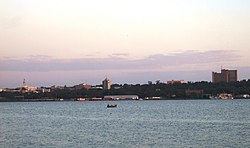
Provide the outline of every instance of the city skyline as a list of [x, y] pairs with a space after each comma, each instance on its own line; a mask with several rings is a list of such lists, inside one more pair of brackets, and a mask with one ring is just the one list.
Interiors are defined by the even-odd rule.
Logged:
[[[4, 87], [6, 88], [10, 88], [10, 89], [26, 87], [34, 88], [45, 87], [49, 88], [50, 87], [77, 87], [81, 88], [83, 87], [89, 89], [91, 86], [96, 87], [102, 86], [104, 90], [109, 90], [111, 87], [111, 85], [134, 85], [141, 84], [139, 85], [152, 84], [172, 84], [176, 83], [181, 84], [186, 84], [190, 82], [193, 83], [208, 82], [212, 83], [227, 82], [247, 81], [250, 80], [250, 79], [244, 79], [238, 80], [237, 74], [237, 70], [221, 69], [221, 73], [212, 71], [211, 80], [207, 81], [206, 80], [194, 81], [189, 81], [173, 79], [165, 80], [158, 79], [156, 80], [149, 80], [144, 82], [136, 83], [122, 83], [114, 82], [116, 83], [111, 83], [111, 81], [106, 75], [105, 79], [100, 82], [94, 83], [88, 83], [87, 81], [83, 82], [71, 83], [69, 85], [63, 84], [57, 84], [43, 85], [39, 84], [34, 86], [31, 85], [26, 83], [26, 79], [24, 78], [21, 84], [16, 85], [18, 86], [12, 87]], [[234, 80], [227, 80], [229, 76], [222, 74], [226, 71], [227, 73], [227, 71], [233, 74], [234, 75], [230, 76]], [[215, 81], [214, 76], [215, 75], [220, 75], [219, 78], [216, 76], [217, 77]], [[5, 88], [3, 87], [2, 87], [3, 89]]]
[[121, 1], [110, 0], [104, 1], [56, 0], [52, 1], [46, 0], [26, 0], [20, 1], [16, 0], [0, 1], [0, 88], [20, 86], [24, 77], [33, 86], [70, 85], [84, 83], [99, 84], [106, 76], [111, 79], [113, 83], [145, 83], [149, 80], [153, 81], [160, 80], [165, 81], [169, 80], [202, 81], [212, 81], [211, 72], [220, 70], [221, 66], [227, 69], [237, 69], [239, 80], [250, 78], [250, 63], [248, 59], [250, 55], [250, 27], [250, 1], [246, 0], [206, 0], [202, 1], [196, 0], [187, 1], [183, 0], [169, 1], [171, 0]]

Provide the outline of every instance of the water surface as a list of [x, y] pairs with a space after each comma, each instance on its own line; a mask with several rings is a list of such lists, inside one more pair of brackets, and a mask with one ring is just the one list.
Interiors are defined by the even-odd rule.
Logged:
[[[250, 147], [250, 100], [167, 100], [165, 101], [145, 101], [87, 102], [26, 102], [0, 103], [0, 147]], [[107, 103], [114, 103], [118, 104], [117, 108], [106, 108]]]

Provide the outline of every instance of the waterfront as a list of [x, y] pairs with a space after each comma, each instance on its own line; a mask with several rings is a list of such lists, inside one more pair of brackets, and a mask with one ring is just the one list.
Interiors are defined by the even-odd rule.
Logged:
[[[125, 101], [77, 102], [9, 102], [0, 103], [0, 147], [248, 147], [250, 144], [250, 100], [163, 100], [161, 101]], [[117, 104], [117, 108], [107, 108], [107, 103], [113, 103]]]

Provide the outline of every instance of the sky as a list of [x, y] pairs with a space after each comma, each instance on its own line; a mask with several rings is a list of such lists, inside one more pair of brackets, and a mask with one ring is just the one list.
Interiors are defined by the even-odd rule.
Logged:
[[43, 0], [0, 0], [0, 88], [21, 86], [24, 78], [27, 84], [32, 86], [73, 85], [82, 83], [99, 84], [107, 77], [114, 83], [130, 83], [135, 84], [159, 80], [163, 81], [183, 79], [187, 81], [211, 81], [211, 71], [220, 72], [221, 68], [238, 69], [239, 80], [250, 79], [250, 4], [250, 0], [125, 0]]

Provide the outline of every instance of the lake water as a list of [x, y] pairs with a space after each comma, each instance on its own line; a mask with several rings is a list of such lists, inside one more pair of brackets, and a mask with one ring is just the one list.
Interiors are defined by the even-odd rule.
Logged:
[[[250, 100], [167, 100], [165, 101], [137, 101], [95, 102], [26, 102], [0, 103], [0, 147], [31, 147], [29, 148], [38, 147], [109, 147], [166, 147], [250, 147]], [[116, 103], [118, 108], [106, 108], [107, 103]]]

